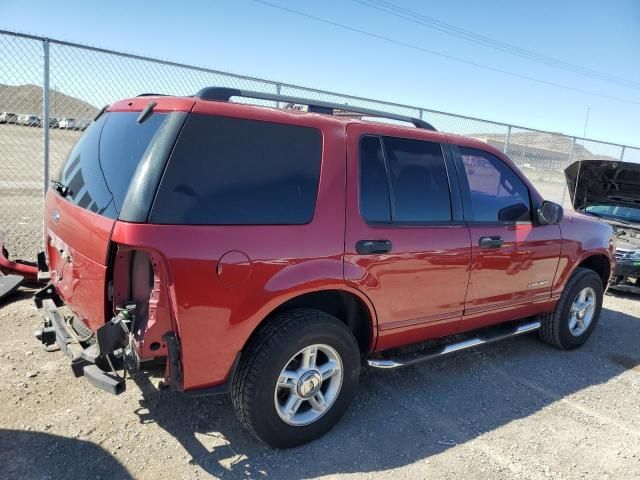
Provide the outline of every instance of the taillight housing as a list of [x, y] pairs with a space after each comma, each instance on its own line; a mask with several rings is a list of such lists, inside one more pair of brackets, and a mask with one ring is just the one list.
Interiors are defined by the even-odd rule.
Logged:
[[132, 331], [136, 348], [141, 361], [167, 356], [167, 348], [163, 337], [166, 333], [174, 330], [171, 314], [169, 295], [166, 287], [168, 283], [163, 261], [159, 254], [149, 250], [117, 244], [113, 261], [112, 290], [112, 300], [113, 312], [126, 305], [135, 304], [134, 319], [132, 323]]

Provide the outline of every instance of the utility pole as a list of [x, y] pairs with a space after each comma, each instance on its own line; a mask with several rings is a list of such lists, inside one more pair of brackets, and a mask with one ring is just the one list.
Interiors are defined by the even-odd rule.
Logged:
[[586, 139], [586, 134], [589, 117], [590, 109], [590, 107], [587, 107], [585, 123], [583, 133], [583, 137], [585, 137]]

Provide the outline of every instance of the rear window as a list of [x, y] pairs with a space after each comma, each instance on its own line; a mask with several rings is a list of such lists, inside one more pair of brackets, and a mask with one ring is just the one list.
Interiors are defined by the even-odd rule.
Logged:
[[80, 207], [113, 219], [117, 218], [121, 209], [133, 176], [139, 162], [160, 126], [167, 119], [167, 114], [154, 113], [141, 124], [136, 122], [140, 112], [106, 112], [90, 125], [70, 153], [59, 174], [59, 181], [71, 190], [66, 199]]
[[149, 219], [150, 223], [179, 224], [224, 224], [231, 225], [284, 224], [291, 225], [308, 223], [313, 218], [318, 188], [322, 151], [322, 135], [318, 129], [307, 127], [236, 118], [191, 114], [186, 121], [164, 173]]

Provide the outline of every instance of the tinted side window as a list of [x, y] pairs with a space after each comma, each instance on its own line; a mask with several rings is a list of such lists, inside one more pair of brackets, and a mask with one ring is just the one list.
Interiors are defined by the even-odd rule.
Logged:
[[188, 224], [306, 224], [313, 218], [318, 188], [322, 150], [322, 136], [319, 130], [313, 128], [236, 118], [191, 114], [186, 121], [164, 173], [150, 217], [151, 223]]
[[392, 213], [394, 222], [445, 222], [451, 220], [451, 206], [448, 179], [444, 158], [440, 144], [432, 142], [392, 137], [382, 137], [388, 162], [391, 181], [394, 208]]
[[462, 161], [469, 184], [474, 220], [485, 222], [507, 222], [530, 221], [530, 202], [528, 189], [512, 169], [501, 160], [490, 153], [475, 149], [460, 147]]
[[391, 210], [387, 175], [381, 141], [379, 137], [371, 136], [366, 136], [361, 139], [360, 146], [360, 209], [362, 217], [369, 222], [391, 222]]

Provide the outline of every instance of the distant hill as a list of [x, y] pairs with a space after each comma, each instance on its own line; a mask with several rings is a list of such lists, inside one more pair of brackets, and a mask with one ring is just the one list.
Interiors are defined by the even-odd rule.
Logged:
[[[42, 116], [42, 87], [35, 85], [21, 85], [17, 86], [0, 84], [0, 112], [6, 111], [21, 114], [33, 114]], [[49, 103], [51, 117], [66, 117], [91, 120], [98, 113], [99, 109], [92, 105], [84, 101], [51, 89]]]

